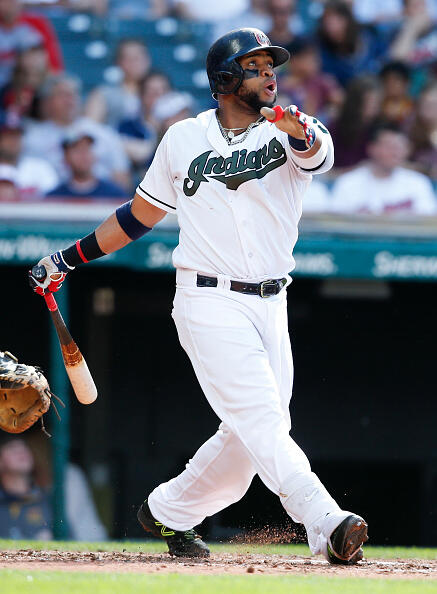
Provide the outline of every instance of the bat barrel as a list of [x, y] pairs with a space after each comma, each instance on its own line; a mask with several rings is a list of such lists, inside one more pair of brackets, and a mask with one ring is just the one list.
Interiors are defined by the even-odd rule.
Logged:
[[66, 364], [66, 370], [75, 393], [78, 400], [85, 405], [93, 403], [97, 397], [97, 389], [85, 361], [81, 355], [80, 361], [75, 365], [71, 366]]

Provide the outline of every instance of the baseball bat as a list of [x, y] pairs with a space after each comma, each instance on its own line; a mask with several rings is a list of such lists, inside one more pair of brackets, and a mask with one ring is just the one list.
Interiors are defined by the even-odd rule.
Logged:
[[[44, 298], [52, 319], [59, 340], [65, 368], [77, 399], [83, 404], [90, 404], [96, 400], [97, 396], [97, 389], [86, 362], [80, 350], [75, 342], [66, 326], [54, 297], [53, 293], [48, 293]], [[42, 282], [48, 276], [44, 266], [33, 266], [31, 274], [37, 281]]]

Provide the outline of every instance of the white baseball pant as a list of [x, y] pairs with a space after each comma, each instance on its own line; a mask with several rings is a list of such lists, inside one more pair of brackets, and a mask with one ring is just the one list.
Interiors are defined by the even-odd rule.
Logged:
[[196, 287], [197, 272], [178, 269], [177, 286], [172, 315], [176, 325], [180, 342], [187, 353], [206, 398], [221, 421], [218, 431], [200, 447], [181, 474], [156, 488], [147, 499], [153, 516], [168, 527], [183, 531], [200, 524], [203, 520], [242, 498], [257, 473], [268, 488], [278, 495], [287, 513], [296, 521], [305, 524], [311, 552], [326, 554], [326, 542], [332, 532], [350, 512], [343, 512], [311, 469], [307, 457], [290, 436], [291, 423], [289, 409], [293, 379], [293, 361], [288, 331], [286, 290], [267, 298], [229, 291], [229, 277], [219, 276], [218, 287]]

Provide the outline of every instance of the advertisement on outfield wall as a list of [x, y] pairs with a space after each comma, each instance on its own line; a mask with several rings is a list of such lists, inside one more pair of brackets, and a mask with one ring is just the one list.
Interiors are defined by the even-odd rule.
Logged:
[[[341, 278], [431, 281], [437, 279], [437, 241], [410, 241], [378, 238], [374, 239], [332, 237], [326, 238], [302, 234], [293, 253], [297, 265], [291, 275], [313, 278]], [[30, 264], [50, 253], [67, 247], [92, 230], [89, 224], [67, 225], [19, 223], [0, 226], [0, 264]], [[91, 264], [99, 266], [120, 266], [138, 270], [172, 270], [172, 253], [177, 244], [177, 231], [157, 229], [140, 240], [133, 243], [121, 250]]]

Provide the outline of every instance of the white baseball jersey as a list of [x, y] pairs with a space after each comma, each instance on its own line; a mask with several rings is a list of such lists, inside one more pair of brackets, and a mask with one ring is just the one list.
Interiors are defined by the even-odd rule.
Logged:
[[298, 237], [298, 224], [302, 211], [302, 197], [312, 178], [310, 171], [320, 173], [332, 167], [333, 157], [332, 142], [329, 133], [314, 119], [315, 132], [322, 140], [322, 146], [316, 155], [308, 159], [300, 159], [290, 147], [289, 136], [267, 121], [251, 129], [245, 139], [240, 143], [241, 136], [236, 136], [232, 145], [228, 144], [221, 133], [214, 109], [201, 113], [195, 118], [186, 119], [171, 126], [161, 141], [151, 166], [137, 189], [139, 195], [156, 206], [169, 212], [177, 212], [180, 229], [179, 244], [172, 255], [175, 268], [185, 268], [208, 274], [224, 274], [236, 279], [255, 281], [282, 277], [292, 271], [295, 265], [292, 252]]
[[[253, 282], [286, 276], [294, 266], [292, 251], [297, 239], [297, 228], [302, 208], [302, 196], [311, 180], [311, 171], [326, 171], [332, 165], [333, 151], [329, 133], [315, 120], [313, 124], [318, 138], [309, 150], [303, 141], [291, 140], [273, 124], [265, 121], [229, 145], [220, 132], [215, 113], [211, 110], [172, 126], [162, 140], [150, 169], [137, 189], [139, 195], [161, 209], [177, 213], [181, 229], [179, 245], [174, 252], [173, 262], [177, 268], [177, 285], [172, 314], [181, 344], [189, 356], [200, 385], [209, 403], [222, 422], [217, 432], [200, 447], [180, 474], [155, 488], [148, 498], [151, 513], [162, 524], [176, 530], [185, 531], [240, 499], [247, 490], [255, 473], [277, 495], [289, 515], [306, 526], [311, 552], [327, 554], [328, 535], [351, 513], [341, 510], [311, 469], [308, 459], [289, 434], [291, 425], [289, 410], [293, 379], [293, 363], [287, 323], [287, 295], [285, 289], [267, 299], [230, 290], [229, 277]], [[196, 272], [222, 276], [216, 287], [198, 287]]]

